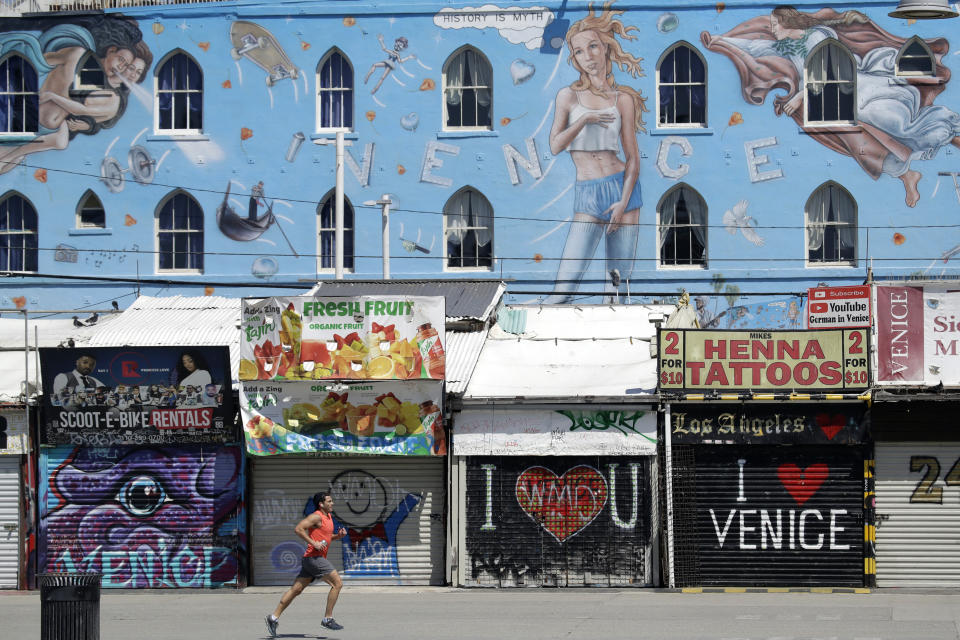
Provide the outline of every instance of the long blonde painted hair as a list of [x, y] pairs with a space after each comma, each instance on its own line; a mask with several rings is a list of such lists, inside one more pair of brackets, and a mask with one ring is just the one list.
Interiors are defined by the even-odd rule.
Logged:
[[575, 91], [586, 90], [602, 96], [601, 92], [593, 87], [586, 72], [578, 66], [574, 57], [571, 40], [573, 36], [586, 31], [594, 31], [607, 48], [607, 55], [605, 75], [608, 86], [629, 95], [634, 103], [636, 117], [635, 122], [636, 130], [646, 132], [643, 113], [649, 111], [646, 105], [646, 100], [639, 91], [631, 87], [618, 85], [614, 79], [612, 68], [614, 63], [623, 71], [635, 78], [644, 77], [641, 65], [642, 58], [634, 56], [624, 51], [616, 37], [626, 40], [635, 40], [636, 36], [630, 35], [630, 31], [640, 31], [637, 27], [625, 25], [613, 17], [623, 14], [622, 10], [610, 10], [611, 1], [603, 4], [603, 14], [597, 15], [591, 2], [588, 16], [572, 24], [566, 34], [567, 47], [570, 52], [569, 61], [580, 73], [580, 78], [569, 86]]

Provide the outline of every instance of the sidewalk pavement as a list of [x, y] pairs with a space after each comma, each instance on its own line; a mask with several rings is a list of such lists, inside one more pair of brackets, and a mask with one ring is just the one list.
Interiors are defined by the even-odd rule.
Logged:
[[[463, 640], [503, 638], [530, 640], [566, 638], [613, 639], [669, 638], [673, 640], [802, 640], [823, 639], [876, 640], [939, 640], [960, 638], [960, 590], [876, 590], [871, 593], [682, 593], [647, 589], [465, 589], [418, 587], [344, 587], [334, 616], [346, 629], [334, 633], [319, 626], [328, 587], [312, 585], [282, 615], [279, 633], [282, 638], [423, 640], [437, 638]], [[101, 601], [101, 640], [250, 640], [268, 637], [262, 617], [272, 610], [284, 589], [279, 587], [253, 587], [242, 590], [103, 590]], [[0, 591], [0, 638], [7, 640], [40, 638], [40, 593]]]

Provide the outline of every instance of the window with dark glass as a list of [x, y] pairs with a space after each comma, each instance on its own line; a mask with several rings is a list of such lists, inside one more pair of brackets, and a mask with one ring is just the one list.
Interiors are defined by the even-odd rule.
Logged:
[[77, 228], [105, 228], [105, 211], [99, 198], [93, 192], [88, 191], [82, 199], [78, 208]]
[[897, 75], [910, 76], [935, 76], [935, 60], [931, 51], [921, 39], [914, 37], [907, 41], [899, 52], [896, 63]]
[[850, 123], [855, 122], [856, 64], [851, 54], [837, 41], [826, 41], [817, 47], [806, 59], [806, 123]]
[[38, 76], [32, 65], [24, 58], [18, 55], [11, 55], [0, 62], [0, 133], [34, 133], [38, 131], [38, 111], [39, 107], [38, 84]]
[[38, 268], [38, 224], [36, 210], [26, 199], [17, 194], [11, 194], [0, 200], [0, 271], [36, 272]]
[[180, 192], [168, 198], [161, 207], [157, 218], [158, 270], [184, 270], [203, 271], [204, 252], [203, 212], [198, 203], [186, 193]]
[[354, 120], [353, 103], [354, 76], [352, 67], [348, 59], [338, 51], [333, 51], [321, 61], [318, 74], [318, 119], [318, 129], [352, 129]]
[[835, 183], [829, 182], [816, 189], [807, 201], [805, 215], [807, 254], [808, 262], [812, 264], [856, 264], [857, 209], [856, 202], [844, 188]]
[[706, 71], [703, 59], [695, 49], [684, 44], [677, 44], [661, 60], [657, 71], [658, 85], [658, 124], [665, 126], [673, 125], [706, 126]]
[[446, 267], [453, 269], [490, 269], [493, 265], [493, 210], [488, 200], [479, 192], [468, 187], [459, 191], [448, 200], [444, 208]]
[[[336, 205], [335, 196], [332, 192], [324, 198], [319, 209], [319, 241], [320, 247], [319, 270], [332, 270], [336, 268]], [[352, 271], [354, 267], [354, 210], [349, 202], [345, 197], [343, 216], [343, 269]]]
[[105, 75], [102, 67], [94, 55], [91, 53], [84, 57], [78, 70], [76, 80], [78, 85], [82, 87], [104, 87], [106, 84]]
[[488, 129], [492, 127], [492, 69], [484, 56], [474, 49], [468, 48], [460, 51], [447, 61], [444, 71], [445, 128], [455, 128]]
[[706, 232], [707, 209], [706, 204], [700, 195], [685, 185], [679, 185], [667, 193], [662, 199], [658, 208], [659, 218], [659, 249], [661, 266], [705, 266], [707, 241]]
[[157, 72], [157, 129], [163, 131], [188, 132], [200, 132], [203, 127], [203, 77], [200, 67], [187, 54], [179, 53], [171, 56], [162, 64]]

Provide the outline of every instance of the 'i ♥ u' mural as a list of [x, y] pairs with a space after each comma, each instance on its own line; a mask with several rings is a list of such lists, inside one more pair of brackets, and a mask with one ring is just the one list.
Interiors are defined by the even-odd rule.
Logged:
[[548, 469], [538, 466], [529, 468], [518, 476], [516, 486], [517, 500], [523, 510], [558, 541], [562, 542], [581, 531], [592, 522], [605, 506], [607, 499], [607, 484], [602, 474], [592, 467], [583, 465], [572, 468], [559, 477]]

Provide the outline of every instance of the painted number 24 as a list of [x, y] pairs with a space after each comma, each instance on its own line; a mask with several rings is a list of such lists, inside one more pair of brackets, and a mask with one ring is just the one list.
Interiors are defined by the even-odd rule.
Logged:
[[[941, 467], [937, 458], [932, 456], [918, 455], [910, 457], [910, 471], [915, 473], [925, 470], [923, 478], [919, 482], [910, 497], [910, 503], [928, 503], [943, 504], [943, 487], [934, 486], [939, 476]], [[948, 486], [955, 486], [960, 485], [960, 458], [958, 458], [944, 478], [944, 483]]]

